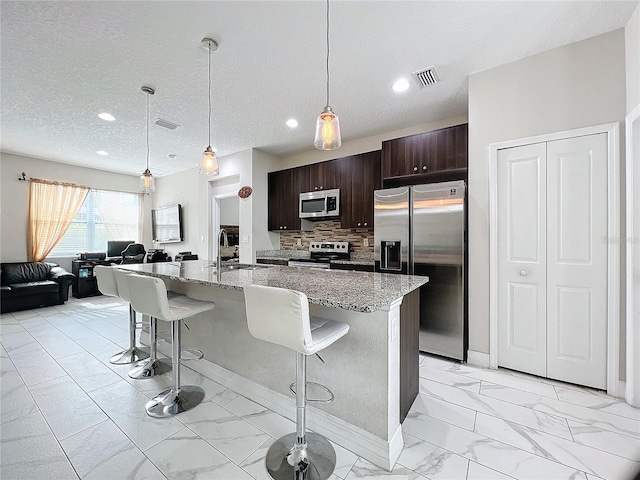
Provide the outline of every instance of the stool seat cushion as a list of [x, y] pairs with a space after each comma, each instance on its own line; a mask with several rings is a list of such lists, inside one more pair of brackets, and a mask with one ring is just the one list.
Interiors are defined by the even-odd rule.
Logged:
[[314, 317], [310, 317], [311, 334], [313, 343], [312, 354], [324, 349], [346, 334], [349, 330], [349, 325], [344, 323]]
[[166, 286], [161, 279], [154, 277], [133, 274], [127, 276], [128, 285], [131, 304], [136, 312], [147, 315], [160, 320], [171, 322], [185, 319], [203, 312], [211, 310], [215, 307], [215, 303], [190, 298], [183, 295], [174, 295], [168, 296]]
[[247, 322], [250, 333], [255, 337], [265, 341], [284, 346], [302, 354], [311, 355], [329, 346], [348, 332], [349, 328], [348, 324], [334, 321], [314, 318], [312, 325], [309, 313], [308, 299], [304, 293], [293, 290], [265, 286], [252, 285], [244, 287]]

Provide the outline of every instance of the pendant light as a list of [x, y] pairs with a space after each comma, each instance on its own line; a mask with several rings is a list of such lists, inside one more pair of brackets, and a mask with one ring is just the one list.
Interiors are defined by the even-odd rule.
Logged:
[[150, 146], [149, 141], [149, 118], [150, 114], [149, 103], [150, 96], [154, 95], [155, 91], [153, 88], [146, 86], [142, 86], [141, 89], [147, 96], [146, 103], [146, 144], [147, 148], [146, 161], [146, 169], [140, 177], [139, 184], [140, 188], [145, 194], [149, 194], [155, 191], [155, 180], [149, 169]]
[[211, 52], [218, 50], [218, 44], [210, 38], [206, 37], [202, 39], [201, 44], [208, 52], [208, 94], [209, 103], [208, 130], [209, 134], [208, 141], [208, 145], [203, 153], [201, 158], [199, 172], [208, 175], [219, 175], [219, 170], [218, 159], [216, 154], [211, 147]]
[[329, 0], [326, 0], [326, 73], [327, 83], [326, 87], [327, 99], [326, 106], [317, 119], [314, 143], [315, 148], [322, 150], [333, 150], [341, 147], [341, 139], [339, 121], [338, 117], [333, 111], [329, 104], [329, 12]]

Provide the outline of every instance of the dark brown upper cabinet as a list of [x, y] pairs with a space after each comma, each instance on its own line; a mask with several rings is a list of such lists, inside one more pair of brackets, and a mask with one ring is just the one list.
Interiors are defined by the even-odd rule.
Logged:
[[345, 157], [339, 159], [341, 198], [341, 228], [360, 228], [373, 229], [373, 194], [374, 190], [382, 188], [381, 173], [381, 151], [376, 151], [367, 153]]
[[268, 173], [268, 226], [269, 230], [285, 231], [286, 230], [300, 230], [300, 221], [298, 212], [299, 186], [298, 180], [294, 180], [293, 169]]
[[342, 228], [373, 228], [373, 191], [382, 188], [380, 150], [280, 171], [268, 173], [268, 228], [272, 231], [298, 231], [302, 228], [299, 216], [299, 193], [341, 188], [341, 213], [340, 217]]
[[382, 143], [382, 177], [385, 179], [415, 175], [425, 175], [458, 170], [466, 173], [468, 154], [468, 124], [463, 124], [425, 133], [386, 141]]
[[319, 191], [340, 188], [339, 172], [340, 174], [339, 164], [340, 158], [335, 160], [332, 160], [308, 165], [307, 167], [302, 167], [308, 169], [308, 191]]

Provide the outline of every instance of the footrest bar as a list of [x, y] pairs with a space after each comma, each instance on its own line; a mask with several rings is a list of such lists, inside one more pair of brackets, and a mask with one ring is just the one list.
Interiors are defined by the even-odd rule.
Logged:
[[[327, 387], [321, 384], [314, 382], [307, 382], [306, 384], [307, 386], [312, 385], [319, 388], [323, 390], [329, 394], [329, 398], [325, 399], [315, 399], [307, 397], [307, 403], [321, 403], [326, 404], [330, 403], [334, 401], [335, 397], [332, 391]], [[289, 387], [289, 390], [296, 396], [296, 392], [295, 387], [297, 382], [293, 382]]]

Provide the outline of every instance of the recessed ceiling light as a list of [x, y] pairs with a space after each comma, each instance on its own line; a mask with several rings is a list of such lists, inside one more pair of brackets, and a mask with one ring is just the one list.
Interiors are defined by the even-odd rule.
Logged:
[[101, 112], [103, 113], [98, 114], [99, 118], [100, 118], [106, 121], [112, 121], [116, 120], [115, 117], [110, 114], [106, 112]]
[[290, 118], [290, 119], [286, 121], [286, 125], [291, 128], [294, 128], [298, 126], [298, 122], [296, 119], [292, 118]]
[[98, 150], [100, 151], [96, 151], [97, 154], [103, 156], [107, 156], [108, 154], [109, 153], [103, 150]]
[[406, 91], [409, 87], [409, 83], [407, 79], [403, 78], [400, 78], [394, 83], [392, 87], [394, 91], [398, 92], [402, 92]]

